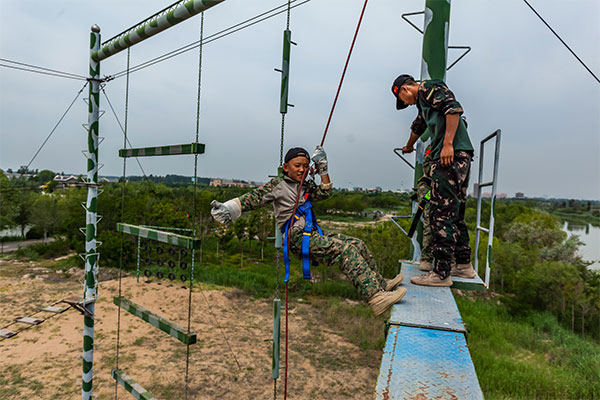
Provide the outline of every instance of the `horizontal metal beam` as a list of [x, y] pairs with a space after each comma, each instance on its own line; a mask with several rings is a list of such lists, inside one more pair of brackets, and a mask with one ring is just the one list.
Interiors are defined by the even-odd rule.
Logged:
[[177, 24], [206, 10], [211, 7], [220, 3], [225, 0], [183, 0], [172, 5], [132, 27], [126, 30], [105, 42], [100, 49], [91, 55], [92, 60], [98, 62], [132, 46]]
[[133, 380], [129, 375], [125, 374], [122, 370], [118, 369], [112, 369], [111, 375], [114, 379], [137, 399], [148, 400], [155, 400], [157, 399], [148, 392], [140, 385]]
[[157, 156], [179, 155], [190, 154], [203, 154], [205, 151], [205, 144], [199, 143], [192, 143], [190, 144], [170, 145], [166, 146], [150, 147], [143, 148], [123, 149], [119, 149], [119, 157], [125, 158], [130, 157]]
[[114, 297], [113, 301], [114, 304], [147, 322], [151, 325], [172, 336], [185, 344], [193, 344], [197, 342], [197, 336], [195, 333], [191, 333], [181, 326], [160, 316], [149, 310], [123, 297]]
[[117, 231], [144, 238], [190, 249], [200, 249], [201, 240], [196, 238], [150, 228], [122, 223], [117, 223]]

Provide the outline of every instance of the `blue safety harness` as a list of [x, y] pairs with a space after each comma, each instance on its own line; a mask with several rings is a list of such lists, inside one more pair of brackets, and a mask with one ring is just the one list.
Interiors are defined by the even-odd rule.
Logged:
[[312, 204], [306, 199], [304, 204], [298, 207], [296, 212], [284, 226], [281, 231], [284, 235], [283, 246], [283, 252], [285, 267], [285, 275], [284, 282], [287, 283], [289, 281], [290, 265], [288, 243], [288, 237], [289, 227], [293, 220], [298, 220], [301, 216], [305, 216], [305, 222], [301, 247], [303, 275], [304, 279], [311, 279], [309, 253], [310, 238], [314, 227], [316, 228], [319, 235], [324, 235], [321, 229], [317, 224], [316, 217], [312, 210]]

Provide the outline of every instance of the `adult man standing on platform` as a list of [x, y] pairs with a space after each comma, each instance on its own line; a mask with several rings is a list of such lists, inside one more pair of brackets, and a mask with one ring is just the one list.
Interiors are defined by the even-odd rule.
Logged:
[[[464, 110], [453, 94], [442, 80], [427, 80], [418, 84], [411, 75], [402, 74], [393, 82], [392, 89], [398, 111], [414, 104], [418, 109], [418, 114], [411, 126], [411, 138], [407, 145], [412, 145], [429, 127], [431, 138], [431, 186], [430, 223], [433, 235], [433, 270], [423, 275], [410, 279], [413, 284], [432, 286], [452, 286], [451, 275], [470, 278], [476, 276], [470, 260], [471, 254], [468, 231], [464, 220], [465, 206], [473, 148], [468, 135], [466, 125], [461, 116]], [[456, 258], [456, 266], [452, 265], [452, 258]]]

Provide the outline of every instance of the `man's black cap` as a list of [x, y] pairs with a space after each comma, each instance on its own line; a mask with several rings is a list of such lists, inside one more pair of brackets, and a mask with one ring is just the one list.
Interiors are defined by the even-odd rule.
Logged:
[[301, 156], [306, 158], [310, 161], [310, 157], [308, 153], [305, 149], [298, 147], [293, 148], [289, 149], [285, 156], [284, 162], [286, 163], [295, 158]]
[[401, 74], [403, 75], [398, 76], [393, 83], [392, 87], [391, 89], [393, 94], [396, 99], [396, 109], [399, 110], [406, 108], [408, 105], [403, 102], [398, 96], [399, 91], [401, 86], [409, 79], [414, 81], [414, 79], [411, 75], [405, 74]]

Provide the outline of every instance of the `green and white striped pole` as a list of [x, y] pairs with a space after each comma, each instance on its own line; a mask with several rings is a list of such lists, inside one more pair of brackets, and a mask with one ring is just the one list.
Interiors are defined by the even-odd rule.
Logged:
[[223, 0], [188, 0], [176, 3], [157, 13], [143, 21], [119, 34], [108, 41], [104, 45], [101, 49], [96, 49], [92, 54], [92, 60], [98, 62], [132, 46], [177, 24], [206, 10], [211, 7], [225, 1]]
[[[94, 336], [94, 317], [96, 293], [96, 275], [98, 267], [97, 234], [98, 158], [99, 131], [98, 127], [99, 111], [100, 64], [90, 56], [89, 73], [88, 130], [87, 176], [86, 229], [86, 240], [85, 275], [83, 304], [85, 309], [84, 322], [82, 393], [82, 400], [91, 400], [93, 392], [93, 358]], [[100, 28], [94, 24], [91, 28], [90, 41], [90, 54], [97, 52], [100, 47]]]
[[[424, 15], [423, 41], [421, 73], [421, 80], [435, 79], [445, 80], [447, 61], [449, 24], [450, 14], [450, 0], [426, 0]], [[423, 160], [426, 148], [430, 142], [430, 133], [428, 128], [417, 142], [416, 149], [416, 156], [414, 180], [415, 187], [417, 186], [417, 182], [423, 175]], [[423, 242], [423, 227], [420, 221], [417, 230], [417, 239], [421, 247]], [[420, 259], [420, 251], [419, 254], [412, 254], [413, 259]], [[416, 211], [416, 204], [413, 204], [413, 210]]]

